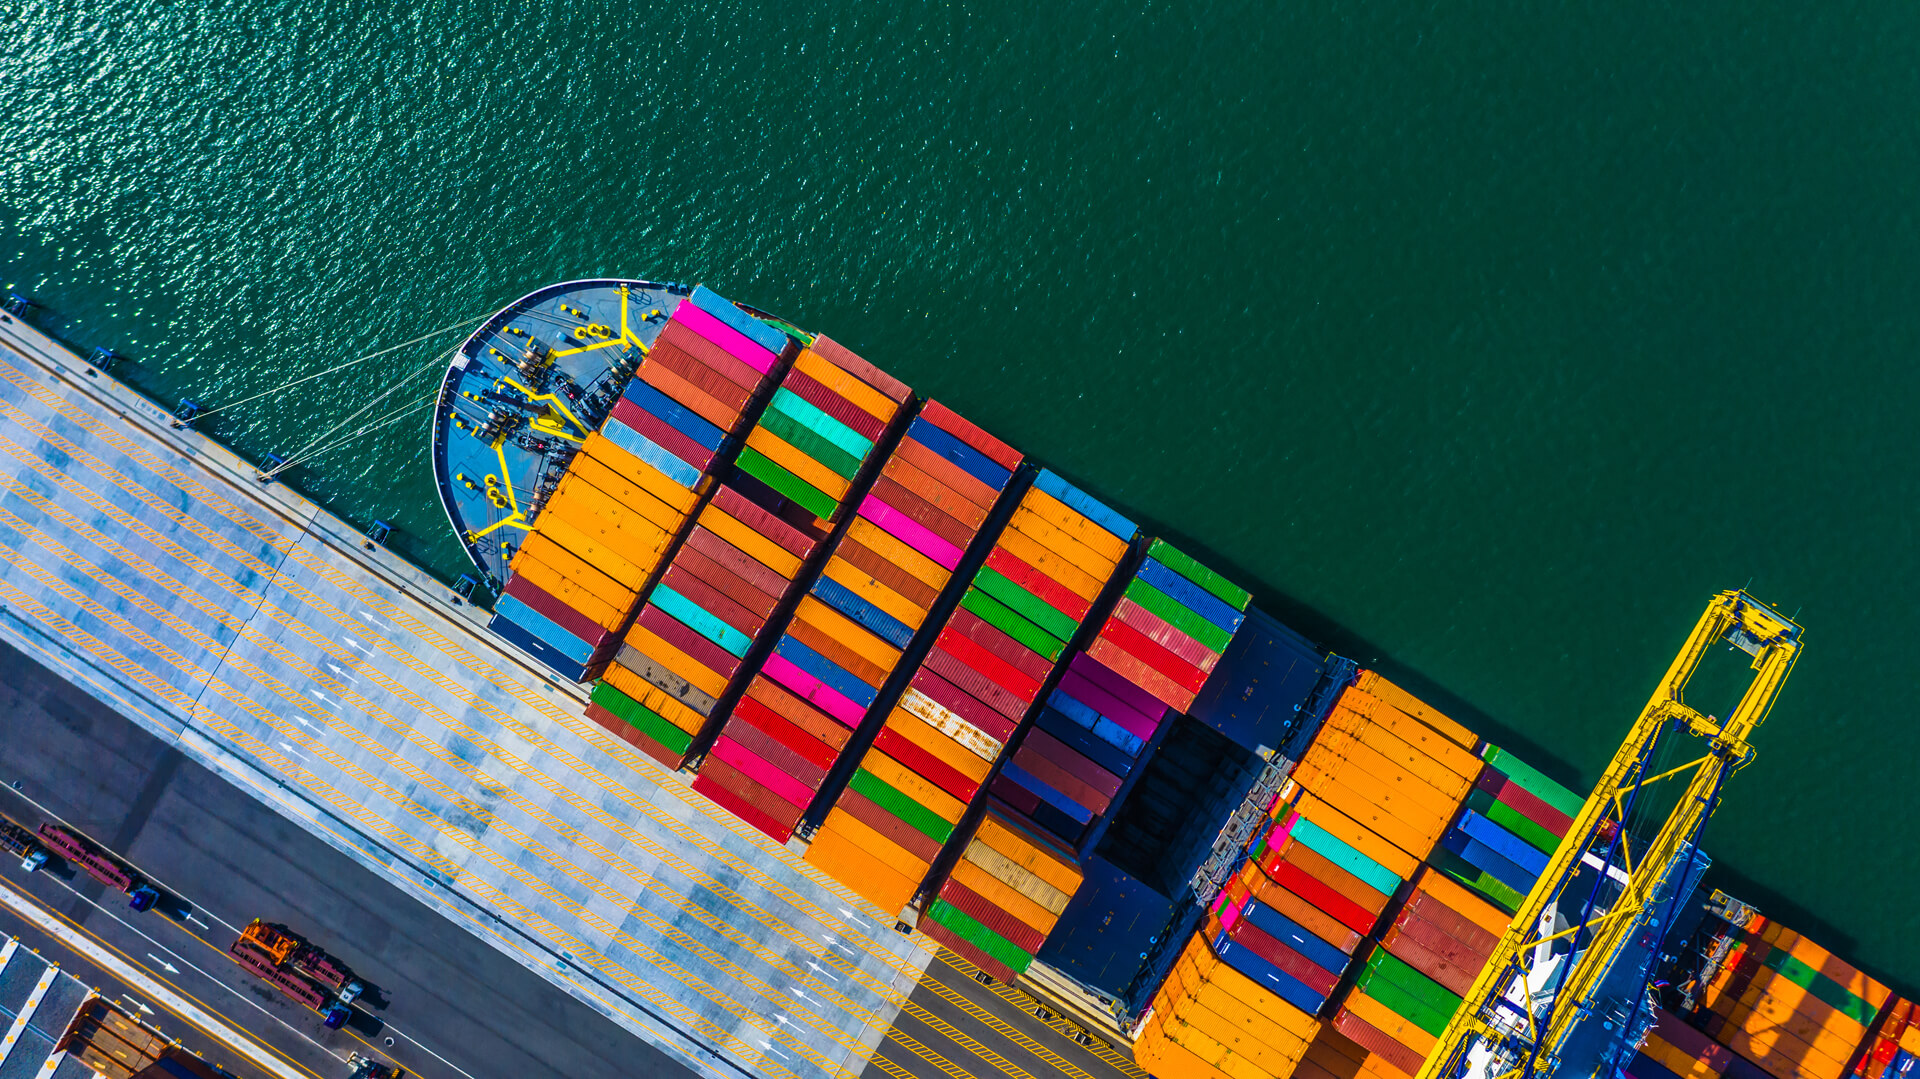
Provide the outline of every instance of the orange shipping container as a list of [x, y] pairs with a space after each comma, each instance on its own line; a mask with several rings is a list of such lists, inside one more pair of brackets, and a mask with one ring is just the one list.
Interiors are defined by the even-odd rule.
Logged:
[[1031, 537], [1013, 528], [1008, 528], [1001, 533], [996, 545], [1063, 586], [1072, 593], [1089, 602], [1097, 598], [1111, 574], [1111, 569], [1096, 573], [1080, 568]]
[[1184, 1023], [1221, 1046], [1229, 1052], [1271, 1075], [1288, 1073], [1296, 1062], [1304, 1045], [1297, 1044], [1292, 1052], [1269, 1045], [1192, 997], [1182, 994], [1167, 998], [1168, 1010], [1166, 1020]]
[[1063, 862], [1050, 851], [1044, 849], [991, 816], [986, 816], [981, 822], [975, 837], [986, 845], [1006, 855], [1017, 863], [1054, 887], [1069, 894], [1078, 890], [1084, 875], [1076, 868]]
[[849, 488], [848, 481], [809, 455], [776, 436], [768, 428], [756, 426], [748, 435], [746, 443], [808, 484], [819, 490], [836, 502], [843, 500]]
[[901, 877], [910, 881], [916, 889], [930, 867], [926, 862], [856, 817], [846, 812], [830, 814], [833, 830]]
[[542, 531], [549, 530], [555, 520], [565, 523], [646, 572], [651, 572], [671, 538], [670, 534], [639, 515], [625, 509], [591, 487], [582, 485], [574, 488], [574, 496], [566, 499], [554, 498], [543, 511], [537, 526]]
[[644, 655], [663, 666], [709, 696], [717, 699], [724, 691], [729, 679], [695, 660], [642, 626], [636, 625], [627, 633], [626, 642]]
[[533, 557], [524, 555], [524, 551], [514, 561], [513, 573], [558, 599], [590, 619], [597, 625], [610, 631], [619, 629], [627, 614], [625, 609], [616, 608], [604, 600], [571, 581]]
[[617, 474], [628, 479], [684, 515], [690, 514], [698, 503], [699, 493], [679, 485], [657, 469], [617, 446], [597, 432], [588, 435], [583, 445], [583, 453], [605, 465]]
[[1419, 860], [1310, 793], [1302, 793], [1295, 808], [1307, 819], [1375, 861], [1403, 880], [1409, 879], [1421, 864]]
[[[1044, 520], [1023, 503], [1010, 520], [1009, 528], [1021, 532], [1062, 559], [1090, 575], [1104, 578], [1111, 575], [1118, 561], [1108, 558], [1082, 543], [1064, 530]], [[1029, 498], [1041, 492], [1034, 491], [1029, 493]]]
[[935, 786], [882, 752], [870, 751], [862, 762], [861, 768], [905, 795], [942, 819], [957, 824], [965, 810], [965, 804]]
[[802, 597], [795, 616], [815, 626], [880, 669], [882, 676], [896, 665], [900, 658], [900, 651], [832, 608], [809, 595]]
[[548, 538], [617, 582], [624, 591], [636, 592], [645, 584], [650, 566], [644, 567], [617, 552], [606, 544], [582, 531], [570, 522], [550, 514], [544, 514], [537, 534]]
[[899, 408], [898, 404], [811, 350], [802, 350], [792, 366], [884, 423], [890, 421]]
[[509, 566], [516, 568], [523, 558], [539, 562], [583, 590], [610, 606], [627, 612], [633, 608], [637, 595], [635, 590], [626, 588], [611, 577], [590, 565], [546, 536], [537, 532], [527, 534]]
[[918, 880], [910, 881], [896, 869], [887, 865], [838, 832], [822, 830], [816, 836], [805, 852], [804, 859], [828, 875], [846, 884], [890, 917], [895, 917], [904, 908], [918, 886]]
[[1456, 806], [1465, 799], [1472, 788], [1472, 782], [1425, 753], [1416, 750], [1381, 725], [1368, 723], [1361, 735], [1325, 726], [1315, 740], [1315, 746], [1324, 746], [1327, 751], [1362, 764], [1369, 771], [1384, 778], [1392, 776], [1419, 782], [1434, 789], [1450, 804]]
[[984, 782], [991, 769], [990, 763], [917, 717], [901, 708], [896, 708], [885, 721], [885, 726], [977, 783]]
[[911, 629], [917, 629], [925, 619], [927, 611], [892, 589], [881, 583], [843, 558], [835, 557], [829, 561], [823, 572], [825, 576], [835, 581]]
[[1431, 1052], [1439, 1039], [1396, 1013], [1356, 988], [1344, 1002], [1344, 1007], [1354, 1015], [1423, 1057]]
[[1135, 1061], [1155, 1079], [1236, 1079], [1166, 1038], [1156, 1018], [1149, 1021], [1133, 1047]]
[[[1359, 760], [1340, 757], [1317, 746], [1310, 750], [1294, 773], [1304, 787], [1314, 789], [1313, 779], [1301, 777], [1303, 772], [1310, 776], [1316, 774], [1348, 788], [1424, 833], [1431, 832], [1437, 837], [1457, 810], [1458, 804], [1436, 789], [1401, 772], [1383, 774]], [[1377, 768], [1383, 764], [1376, 759], [1373, 763]]]
[[605, 465], [585, 454], [577, 454], [553, 497], [558, 498], [572, 497], [571, 486], [584, 485], [666, 531], [676, 532], [686, 519], [686, 514], [646, 490], [637, 483], [618, 475]]
[[1451, 719], [1429, 704], [1417, 698], [1373, 671], [1362, 671], [1356, 683], [1357, 689], [1436, 730], [1458, 746], [1470, 752], [1477, 747], [1479, 740], [1476, 734]]
[[[1296, 776], [1310, 792], [1409, 855], [1416, 861], [1424, 860], [1446, 826], [1443, 818], [1437, 824], [1430, 814], [1417, 822], [1402, 819], [1410, 811], [1382, 805], [1372, 797], [1360, 793], [1336, 780], [1326, 780], [1313, 775], [1310, 769], [1296, 769]], [[1364, 786], [1372, 786], [1361, 778], [1355, 779]]]
[[1043, 933], [1050, 931], [1057, 920], [1057, 915], [993, 876], [984, 868], [962, 858], [954, 867], [950, 879], [972, 890], [1022, 923]]
[[705, 721], [703, 717], [617, 663], [608, 665], [603, 676], [608, 683], [689, 734], [697, 734]]
[[863, 517], [856, 516], [849, 527], [848, 536], [917, 579], [937, 590], [944, 587], [952, 575], [946, 569]]
[[1441, 873], [1429, 867], [1423, 867], [1415, 891], [1431, 895], [1451, 910], [1497, 937], [1504, 935], [1511, 923], [1512, 917], [1469, 891]]
[[702, 512], [698, 520], [698, 524], [774, 571], [790, 581], [797, 575], [803, 563], [801, 559], [745, 524], [710, 503]]
[[1162, 1033], [1175, 1044], [1236, 1079], [1273, 1079], [1273, 1074], [1232, 1052], [1202, 1031], [1176, 1016], [1158, 1017]]
[[1327, 723], [1339, 730], [1350, 731], [1362, 737], [1368, 723], [1383, 727], [1407, 744], [1454, 773], [1471, 781], [1477, 778], [1484, 764], [1480, 758], [1416, 719], [1350, 688], [1343, 692]]
[[1102, 558], [1116, 563], [1124, 557], [1131, 537], [1118, 537], [1040, 489], [1034, 487], [1023, 497], [1022, 506], [1041, 520], [1064, 532]]

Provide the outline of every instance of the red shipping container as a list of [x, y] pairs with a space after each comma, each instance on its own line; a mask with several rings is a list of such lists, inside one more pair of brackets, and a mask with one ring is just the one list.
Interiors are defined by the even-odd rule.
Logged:
[[939, 595], [937, 590], [848, 535], [842, 538], [835, 554], [864, 574], [895, 592], [923, 611], [930, 609]]
[[721, 740], [734, 742], [812, 789], [817, 789], [825, 778], [827, 769], [814, 763], [759, 727], [735, 715], [728, 721], [722, 731]]
[[910, 436], [901, 440], [895, 452], [895, 457], [917, 469], [982, 510], [990, 512], [1000, 492]]
[[1110, 798], [1118, 794], [1122, 780], [1087, 758], [1071, 747], [1059, 741], [1044, 731], [1035, 728], [1030, 729], [1022, 745], [1031, 748], [1066, 771], [1077, 779]]
[[1370, 885], [1305, 845], [1297, 842], [1288, 842], [1278, 854], [1282, 861], [1295, 865], [1377, 916], [1383, 912], [1392, 898], [1379, 892]]
[[810, 347], [813, 352], [872, 387], [897, 403], [905, 402], [911, 394], [910, 387], [875, 367], [844, 346], [823, 335], [815, 337]]
[[739, 422], [740, 412], [709, 392], [659, 363], [648, 362], [642, 364], [637, 373], [639, 378], [724, 431], [731, 433]]
[[1468, 992], [1484, 963], [1484, 958], [1466, 955], [1464, 964], [1429, 944], [1434, 941], [1444, 942], [1448, 940], [1428, 923], [1417, 921], [1410, 927], [1392, 926], [1381, 940], [1387, 951], [1458, 996], [1463, 996]]
[[958, 688], [1017, 723], [1026, 711], [1028, 702], [1020, 699], [939, 647], [934, 647], [926, 657], [925, 665]]
[[1251, 951], [1296, 979], [1322, 997], [1330, 994], [1338, 982], [1339, 975], [1320, 967], [1283, 942], [1262, 931], [1243, 918], [1237, 921], [1227, 932], [1230, 939], [1245, 946]]
[[1017, 469], [1024, 459], [1022, 454], [958, 415], [937, 401], [929, 399], [921, 409], [919, 418], [923, 419], [970, 446], [1002, 467], [1010, 471]]
[[689, 535], [683, 549], [690, 548], [708, 557], [718, 565], [737, 575], [777, 601], [783, 595], [791, 582], [780, 574], [703, 527], [696, 526]]
[[983, 620], [965, 608], [957, 608], [942, 634], [955, 633], [968, 639], [1036, 681], [1043, 682], [1053, 667], [1046, 659]]
[[1426, 1060], [1424, 1055], [1401, 1043], [1342, 1008], [1331, 1023], [1334, 1029], [1369, 1052], [1380, 1057], [1393, 1067], [1411, 1076], [1417, 1075]]
[[1377, 918], [1374, 914], [1308, 874], [1295, 865], [1279, 861], [1276, 857], [1262, 867], [1273, 882], [1294, 894], [1362, 935], [1370, 932]]
[[745, 611], [762, 625], [770, 616], [778, 598], [771, 596], [701, 552], [683, 544], [675, 556], [673, 567], [700, 581]]
[[642, 611], [636, 622], [697, 662], [730, 679], [738, 669], [739, 659], [650, 603]]
[[756, 636], [765, 620], [743, 607], [711, 585], [695, 576], [676, 559], [660, 583], [686, 598], [725, 624], [750, 638]]
[[1499, 801], [1555, 835], [1563, 837], [1573, 824], [1571, 818], [1520, 787], [1492, 766], [1483, 769], [1476, 785]]
[[823, 773], [831, 768], [838, 756], [834, 748], [814, 737], [760, 702], [744, 696], [736, 706], [728, 725], [729, 729], [738, 724], [750, 725], [776, 740], [792, 752], [804, 758]]
[[940, 843], [897, 817], [855, 790], [849, 788], [841, 794], [837, 807], [890, 840], [917, 858], [930, 864], [939, 854], [941, 847]]
[[983, 524], [989, 512], [896, 455], [888, 459], [882, 475], [914, 494], [936, 509], [957, 521], [974, 535]]
[[767, 709], [833, 749], [837, 755], [851, 739], [853, 732], [844, 725], [776, 682], [762, 675], [757, 675], [749, 685], [743, 701], [752, 701]]
[[1041, 804], [1037, 795], [1021, 786], [1006, 775], [995, 775], [992, 780], [991, 791], [994, 798], [1004, 802], [1016, 812], [1012, 816], [1026, 817], [1031, 827], [1039, 827], [1031, 824], [1031, 818]]
[[712, 452], [626, 398], [622, 397], [616, 401], [611, 412], [612, 418], [641, 434], [684, 462], [703, 472], [711, 462]]
[[989, 554], [986, 565], [1036, 596], [1048, 605], [1077, 621], [1083, 620], [1090, 609], [1091, 603], [1065, 587], [1043, 572], [1031, 566], [1002, 547], [996, 546]]
[[877, 441], [885, 427], [884, 421], [858, 406], [798, 369], [790, 369], [783, 380], [782, 386], [870, 441]]
[[628, 723], [597, 705], [588, 704], [587, 716], [610, 733], [623, 740], [670, 770], [678, 769], [683, 760], [682, 756], [635, 729]]
[[1110, 640], [1119, 647], [1191, 693], [1197, 694], [1208, 677], [1207, 672], [1160, 645], [1134, 628], [1122, 622], [1110, 620], [1102, 629], [1099, 636]]
[[721, 485], [714, 492], [712, 504], [727, 514], [797, 557], [804, 560], [812, 554], [817, 544], [816, 539], [757, 505], [729, 486]]
[[1003, 744], [1012, 735], [1016, 724], [1003, 714], [975, 698], [934, 671], [924, 666], [911, 678], [910, 685], [938, 704], [956, 714]]
[[780, 842], [785, 843], [803, 811], [741, 773], [726, 762], [709, 757], [692, 783], [694, 789]]
[[1024, 744], [1013, 756], [1012, 762], [1039, 780], [1096, 815], [1103, 813], [1111, 803], [1110, 798], [1074, 777], [1056, 762], [1043, 757], [1029, 746]]
[[1153, 669], [1143, 661], [1122, 649], [1109, 638], [1096, 638], [1086, 653], [1137, 686], [1146, 690], [1156, 698], [1170, 707], [1183, 712], [1191, 705], [1194, 694]]
[[1484, 957], [1492, 954], [1498, 943], [1498, 937], [1442, 902], [1437, 895], [1422, 891], [1411, 895], [1396, 921], [1419, 919], [1432, 923], [1439, 930], [1462, 944], [1474, 954]]
[[[752, 391], [703, 362], [698, 355], [667, 341], [664, 331], [661, 339], [649, 353], [641, 368], [656, 366], [668, 371], [695, 386], [726, 407], [737, 412], [743, 411], [752, 397]], [[725, 357], [725, 353], [694, 335], [688, 334], [704, 347]], [[743, 370], [752, 370], [729, 356], [725, 358]]]
[[917, 925], [920, 931], [930, 938], [944, 945], [947, 949], [998, 981], [1010, 984], [1017, 979], [1018, 974], [980, 950], [956, 934], [928, 918], [922, 917]]
[[969, 667], [1010, 691], [1024, 701], [1031, 701], [1038, 693], [1044, 678], [1035, 678], [995, 655], [976, 642], [948, 626], [939, 634], [937, 647], [963, 662]]
[[941, 888], [939, 897], [1030, 955], [1037, 953], [1045, 941], [1045, 934], [1021, 921], [1016, 917], [959, 882], [949, 878]]
[[894, 480], [883, 475], [874, 484], [871, 491], [872, 495], [905, 515], [957, 549], [964, 551], [975, 534], [975, 529], [947, 514]]
[[890, 727], [883, 727], [876, 736], [873, 746], [962, 802], [969, 801], [978, 789], [978, 783]]
[[1198, 669], [1210, 672], [1221, 657], [1181, 630], [1164, 621], [1130, 599], [1123, 598], [1116, 606], [1112, 618], [1129, 626]]
[[659, 348], [659, 343], [664, 343], [686, 353], [708, 368], [749, 393], [757, 389], [766, 376], [682, 323], [671, 320], [662, 330], [653, 349], [649, 351], [649, 359]]
[[516, 575], [510, 577], [504, 589], [506, 594], [511, 595], [593, 648], [598, 649], [612, 634], [579, 611], [522, 577]]

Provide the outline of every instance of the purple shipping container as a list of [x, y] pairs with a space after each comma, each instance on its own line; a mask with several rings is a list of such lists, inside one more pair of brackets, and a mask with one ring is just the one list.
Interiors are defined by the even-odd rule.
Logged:
[[1119, 701], [1075, 670], [1070, 669], [1064, 673], [1059, 686], [1070, 696], [1142, 739], [1150, 739], [1159, 724], [1156, 720]]
[[946, 708], [997, 740], [1004, 743], [1015, 731], [1015, 723], [924, 665], [913, 677], [911, 685], [936, 703]]
[[1071, 665], [1073, 669], [1114, 697], [1129, 705], [1137, 712], [1151, 719], [1156, 727], [1164, 717], [1168, 706], [1153, 695], [1085, 653], [1074, 655]]
[[1023, 750], [1031, 749], [1055, 764], [1079, 781], [1110, 798], [1118, 794], [1122, 780], [1073, 749], [1040, 729], [1036, 728], [1029, 731], [1022, 745]]

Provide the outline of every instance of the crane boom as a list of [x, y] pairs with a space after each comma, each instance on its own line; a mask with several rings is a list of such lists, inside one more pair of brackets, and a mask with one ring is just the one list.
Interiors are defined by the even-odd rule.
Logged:
[[[1416, 1079], [1451, 1079], [1462, 1074], [1470, 1050], [1480, 1045], [1488, 1076], [1504, 1079], [1551, 1075], [1574, 1024], [1589, 1011], [1599, 983], [1653, 901], [1655, 889], [1710, 816], [1725, 777], [1750, 759], [1749, 734], [1766, 718], [1799, 652], [1801, 627], [1740, 591], [1727, 591], [1713, 598], [1526, 898], [1490, 958], [1442, 1032]], [[1750, 654], [1755, 675], [1725, 721], [1687, 707], [1683, 692], [1713, 643], [1722, 640]], [[1677, 784], [1684, 776], [1686, 785], [1656, 836], [1638, 847], [1627, 825], [1640, 794], [1657, 784]], [[1554, 930], [1555, 911], [1566, 914], [1561, 901], [1590, 852], [1601, 860], [1600, 870], [1570, 927]], [[1700, 757], [1678, 768], [1647, 774], [1663, 738], [1693, 738], [1700, 746]], [[1553, 945], [1565, 939], [1572, 943], [1558, 969], [1529, 980]], [[1594, 913], [1602, 885], [1624, 876], [1625, 882], [1602, 914]]]

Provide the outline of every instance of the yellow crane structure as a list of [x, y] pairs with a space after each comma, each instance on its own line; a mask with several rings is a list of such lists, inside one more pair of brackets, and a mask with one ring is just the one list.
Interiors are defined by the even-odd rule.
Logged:
[[[1636, 930], [1654, 911], [1655, 890], [1679, 857], [1691, 857], [1692, 846], [1717, 802], [1724, 779], [1752, 757], [1748, 736], [1767, 716], [1800, 651], [1802, 627], [1740, 591], [1726, 591], [1713, 598], [1522, 905], [1490, 958], [1439, 1037], [1416, 1079], [1453, 1079], [1469, 1071], [1489, 1079], [1526, 1079], [1554, 1074], [1571, 1031], [1592, 1009], [1602, 979]], [[1751, 655], [1753, 678], [1725, 720], [1704, 714], [1685, 703], [1685, 689], [1712, 645], [1722, 641]], [[1673, 805], [1659, 831], [1643, 842], [1628, 827], [1637, 804], [1668, 801]], [[1699, 756], [1677, 767], [1651, 772], [1663, 742], [1670, 760], [1675, 738], [1688, 743]], [[1584, 863], [1591, 871], [1598, 858], [1598, 874], [1568, 895]]]

